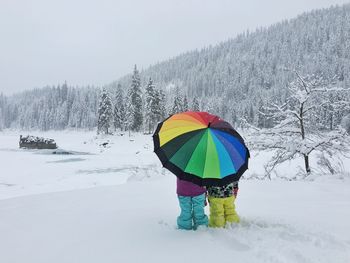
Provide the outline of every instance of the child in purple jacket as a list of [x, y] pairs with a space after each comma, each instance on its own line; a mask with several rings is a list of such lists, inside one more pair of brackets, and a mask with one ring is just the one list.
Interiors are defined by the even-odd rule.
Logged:
[[206, 199], [206, 189], [190, 182], [184, 181], [177, 178], [177, 192], [181, 211], [180, 215], [177, 219], [177, 224], [179, 229], [192, 230], [192, 229], [196, 230], [198, 226], [203, 225], [208, 227], [208, 217], [205, 215], [204, 210]]

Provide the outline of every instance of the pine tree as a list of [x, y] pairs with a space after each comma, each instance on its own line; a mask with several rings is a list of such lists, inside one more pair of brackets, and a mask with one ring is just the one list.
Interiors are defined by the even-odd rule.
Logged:
[[266, 128], [266, 115], [265, 108], [261, 99], [258, 104], [257, 122], [257, 127], [262, 128]]
[[97, 132], [99, 133], [103, 132], [101, 133], [109, 134], [109, 130], [112, 118], [112, 105], [110, 97], [106, 89], [103, 88], [102, 93], [101, 91], [100, 102], [98, 112], [98, 128]]
[[185, 94], [183, 101], [183, 107], [182, 111], [185, 112], [189, 110], [188, 99], [187, 101], [187, 97]]
[[116, 91], [115, 101], [114, 105], [113, 120], [114, 128], [115, 130], [120, 129], [122, 132], [125, 128], [126, 116], [125, 102], [124, 104], [123, 92], [120, 84], [118, 84]]
[[64, 126], [67, 127], [69, 122], [70, 113], [71, 107], [72, 102], [73, 104], [72, 97], [72, 93], [73, 93], [71, 88], [68, 88], [67, 82], [65, 81], [66, 82], [62, 85], [62, 89], [63, 97], [64, 98], [66, 103], [65, 103], [64, 116], [63, 115]]
[[213, 98], [210, 98], [208, 99], [206, 104], [204, 103], [203, 107], [206, 112], [213, 114], [215, 114], [215, 104], [213, 100]]
[[232, 125], [236, 126], [238, 120], [237, 115], [235, 111], [232, 111], [231, 114], [231, 121]]
[[200, 111], [199, 102], [197, 98], [195, 97], [194, 96], [192, 103], [192, 110], [195, 111]]
[[244, 116], [248, 122], [248, 123], [253, 124], [254, 122], [254, 113], [253, 106], [251, 105], [249, 105], [249, 107], [245, 109], [245, 113]]
[[128, 124], [128, 128], [133, 131], [140, 131], [141, 128], [143, 123], [142, 104], [142, 95], [140, 87], [141, 87], [141, 83], [139, 73], [135, 64], [134, 71], [132, 77], [132, 83], [129, 89], [128, 94], [128, 98], [127, 113], [128, 121], [127, 119]]
[[350, 135], [350, 114], [346, 116], [345, 116], [342, 121], [342, 127], [346, 130], [349, 135]]
[[160, 102], [159, 100], [159, 105], [160, 111], [159, 118], [158, 122], [161, 122], [160, 121], [165, 119], [168, 115], [166, 107], [166, 96], [162, 89], [158, 89], [159, 98]]
[[158, 123], [165, 119], [167, 115], [166, 113], [165, 100], [165, 95], [162, 90], [158, 89], [155, 89], [154, 92], [154, 99], [152, 105], [152, 112], [153, 120], [152, 127], [153, 131], [154, 129]]
[[174, 101], [172, 109], [172, 114], [176, 114], [182, 112], [181, 101], [179, 98], [179, 97], [176, 96], [174, 99]]
[[175, 93], [173, 106], [172, 109], [172, 114], [174, 114], [178, 113], [183, 112], [183, 100], [178, 87], [176, 87]]
[[0, 131], [2, 131], [3, 127], [3, 116], [2, 109], [0, 106]]
[[131, 86], [128, 90], [127, 94], [127, 98], [125, 100], [126, 119], [125, 125], [127, 130], [129, 131], [129, 135], [130, 135], [131, 129], [132, 123], [133, 125], [134, 115], [134, 106], [131, 101], [132, 91]]
[[146, 88], [145, 101], [145, 114], [144, 118], [145, 122], [145, 128], [149, 130], [147, 131], [151, 134], [157, 113], [155, 112], [159, 109], [155, 109], [159, 107], [158, 102], [159, 101], [155, 101], [156, 97], [156, 93], [154, 85], [152, 80], [150, 77], [148, 84]]
[[4, 127], [4, 119], [3, 121], [4, 117], [3, 110], [5, 107], [5, 99], [3, 93], [0, 93], [0, 132]]

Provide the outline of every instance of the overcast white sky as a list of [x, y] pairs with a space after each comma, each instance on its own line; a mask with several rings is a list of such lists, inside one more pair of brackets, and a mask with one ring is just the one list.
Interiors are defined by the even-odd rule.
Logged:
[[135, 63], [142, 68], [189, 50], [202, 47], [228, 39], [245, 30], [268, 25], [286, 18], [291, 18], [303, 12], [316, 8], [327, 7], [333, 4], [342, 4], [350, 1], [334, 0], [197, 0], [80, 0], [0, 0], [0, 93], [10, 94], [27, 89], [61, 83], [65, 81], [72, 85], [84, 85], [88, 84], [101, 85], [106, 84], [131, 71]]

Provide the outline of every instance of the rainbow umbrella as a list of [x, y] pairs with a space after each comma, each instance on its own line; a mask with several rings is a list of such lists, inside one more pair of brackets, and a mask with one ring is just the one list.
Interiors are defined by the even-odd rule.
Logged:
[[203, 186], [222, 186], [234, 181], [239, 180], [241, 176], [248, 168], [249, 151], [245, 145], [243, 139], [233, 128], [228, 122], [224, 121], [217, 116], [204, 112], [192, 112], [191, 111], [173, 115], [159, 124], [153, 136], [154, 146], [154, 150], [164, 166], [181, 179]]

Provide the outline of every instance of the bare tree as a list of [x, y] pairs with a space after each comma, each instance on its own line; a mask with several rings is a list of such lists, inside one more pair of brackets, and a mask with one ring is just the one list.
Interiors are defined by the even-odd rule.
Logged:
[[329, 153], [339, 152], [343, 153], [348, 151], [348, 144], [345, 140], [349, 140], [347, 133], [338, 127], [329, 132], [322, 131], [317, 128], [312, 121], [315, 114], [319, 114], [321, 107], [330, 106], [334, 108], [339, 108], [339, 103], [344, 107], [345, 102], [341, 101], [333, 102], [328, 99], [330, 94], [334, 92], [347, 91], [342, 88], [338, 88], [331, 82], [319, 76], [312, 75], [303, 77], [297, 71], [293, 71], [297, 79], [288, 85], [289, 96], [284, 104], [280, 105], [269, 103], [266, 110], [273, 114], [271, 116], [276, 124], [272, 129], [263, 129], [255, 128], [256, 133], [254, 144], [261, 149], [275, 149], [275, 154], [265, 167], [268, 177], [275, 167], [285, 161], [293, 159], [298, 156], [302, 156], [304, 160], [305, 171], [307, 175], [311, 173], [310, 160], [310, 154], [316, 150]]

